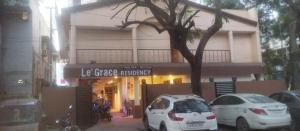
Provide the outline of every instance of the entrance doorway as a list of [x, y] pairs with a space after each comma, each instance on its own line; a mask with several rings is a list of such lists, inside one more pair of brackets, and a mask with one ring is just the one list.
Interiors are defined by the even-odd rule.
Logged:
[[109, 103], [110, 107], [110, 113], [114, 114], [118, 113], [118, 118], [121, 114], [122, 117], [127, 117], [131, 118], [133, 113], [135, 91], [134, 90], [134, 77], [102, 77], [104, 78], [90, 79], [82, 79], [79, 81], [79, 85], [77, 89], [76, 103], [77, 111], [77, 124], [82, 127], [89, 126], [90, 123], [92, 123], [93, 115], [92, 109], [93, 111], [92, 103], [99, 99], [105, 99]]

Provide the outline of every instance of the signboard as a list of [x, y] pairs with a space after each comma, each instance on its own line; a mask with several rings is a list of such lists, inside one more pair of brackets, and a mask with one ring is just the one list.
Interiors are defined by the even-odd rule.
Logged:
[[148, 67], [131, 67], [115, 68], [111, 68], [107, 67], [109, 68], [82, 68], [81, 71], [81, 78], [98, 77], [112, 77], [116, 76], [120, 77], [133, 76], [148, 76], [152, 75], [152, 69]]

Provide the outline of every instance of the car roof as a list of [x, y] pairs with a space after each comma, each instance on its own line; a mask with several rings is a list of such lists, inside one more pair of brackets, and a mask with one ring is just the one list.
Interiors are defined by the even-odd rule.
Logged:
[[203, 101], [206, 101], [204, 99], [197, 95], [191, 94], [185, 94], [183, 95], [161, 95], [161, 97], [169, 98], [170, 99], [176, 101], [187, 99], [199, 99]]
[[255, 96], [264, 96], [260, 94], [250, 93], [236, 93], [234, 94], [227, 94], [222, 96], [233, 96], [242, 97]]
[[4, 100], [0, 102], [0, 107], [10, 106], [19, 105], [32, 105], [37, 104], [39, 100], [32, 98], [13, 98], [15, 99], [10, 99]]

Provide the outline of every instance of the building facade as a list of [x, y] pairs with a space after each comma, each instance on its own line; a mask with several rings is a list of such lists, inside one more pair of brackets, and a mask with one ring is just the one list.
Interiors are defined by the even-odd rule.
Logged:
[[[125, 10], [113, 19], [110, 18], [129, 1], [120, 2], [112, 0], [104, 1], [72, 7], [65, 10], [62, 18], [64, 23], [65, 33], [68, 37], [68, 47], [65, 51], [69, 53], [69, 63], [64, 70], [64, 76], [70, 83], [70, 87], [77, 87], [77, 114], [84, 98], [90, 100], [89, 93], [93, 98], [105, 96], [110, 102], [115, 112], [121, 110], [125, 100], [132, 101], [135, 106], [139, 106], [141, 98], [141, 81], [145, 80], [147, 84], [171, 84], [190, 83], [190, 70], [187, 62], [182, 56], [178, 62], [171, 62], [171, 51], [169, 37], [166, 31], [160, 34], [152, 28], [144, 25], [133, 25], [121, 31], [118, 27], [125, 18], [126, 12]], [[232, 81], [232, 79], [240, 81], [247, 81], [258, 80], [263, 71], [257, 13], [254, 9], [250, 10], [222, 10], [228, 20], [217, 34], [210, 39], [205, 49], [203, 59], [203, 82], [216, 81]], [[213, 9], [191, 2], [186, 2], [193, 8], [201, 9], [194, 19], [197, 27], [205, 31], [214, 21], [214, 14]], [[150, 11], [143, 8], [138, 8], [129, 19], [157, 23]], [[195, 40], [187, 44], [191, 51], [195, 53], [199, 40]]]
[[0, 89], [2, 94], [10, 96], [19, 96], [21, 95], [39, 97], [40, 95], [40, 91], [43, 85], [49, 84], [51, 77], [49, 74], [51, 74], [51, 70], [49, 62], [50, 57], [51, 47], [49, 37], [49, 27], [46, 23], [39, 10], [39, 1], [35, 0], [24, 0], [20, 1], [14, 0], [6, 0], [7, 2], [2, 9], [1, 16], [0, 26], [1, 28], [0, 35], [1, 42], [0, 46], [1, 54], [0, 56], [1, 60], [1, 84]]

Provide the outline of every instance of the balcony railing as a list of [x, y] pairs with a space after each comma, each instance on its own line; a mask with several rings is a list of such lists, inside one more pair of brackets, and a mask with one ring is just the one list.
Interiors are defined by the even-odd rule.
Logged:
[[[133, 50], [131, 49], [77, 49], [76, 57], [77, 59], [77, 63], [92, 63], [90, 62], [97, 63], [133, 63]], [[171, 63], [171, 50], [169, 49], [138, 49], [137, 52], [137, 58], [138, 63]], [[205, 50], [203, 56], [203, 62], [206, 63], [230, 63], [231, 59], [230, 50]], [[182, 56], [180, 61], [185, 62], [187, 62]], [[191, 53], [195, 54], [196, 50], [191, 49]]]
[[131, 49], [77, 49], [76, 55], [76, 59], [77, 63], [133, 63], [133, 50]]
[[[206, 63], [230, 63], [231, 61], [231, 57], [230, 50], [205, 50], [203, 56], [203, 62]], [[193, 49], [190, 51], [194, 54], [197, 52], [195, 51], [197, 50]]]
[[[169, 49], [139, 49], [138, 52], [138, 59], [139, 63], [171, 63], [171, 50]], [[230, 50], [205, 50], [203, 56], [203, 62], [206, 63], [230, 63], [231, 61]], [[183, 59], [178, 61], [187, 62], [183, 57], [182, 57], [181, 58]], [[193, 50], [190, 51], [194, 54], [195, 54], [196, 50], [191, 49]]]

